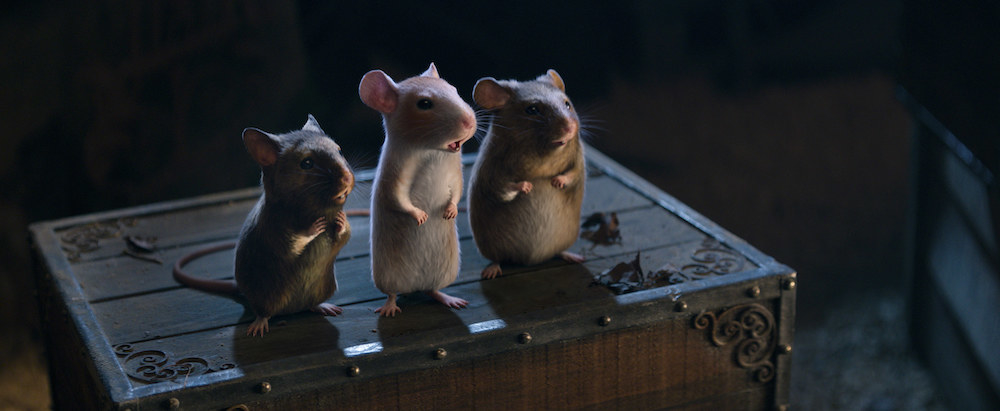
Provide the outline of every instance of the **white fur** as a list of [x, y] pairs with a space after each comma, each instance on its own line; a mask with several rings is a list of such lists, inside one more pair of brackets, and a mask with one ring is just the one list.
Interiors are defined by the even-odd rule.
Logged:
[[[385, 293], [400, 293], [439, 290], [456, 280], [459, 268], [458, 236], [455, 220], [443, 218], [445, 210], [460, 197], [462, 181], [461, 155], [440, 150], [392, 146], [387, 139], [383, 147], [373, 187], [371, 210], [371, 237], [372, 275], [376, 286]], [[406, 211], [411, 205], [427, 213], [427, 221], [418, 227], [417, 220]]]

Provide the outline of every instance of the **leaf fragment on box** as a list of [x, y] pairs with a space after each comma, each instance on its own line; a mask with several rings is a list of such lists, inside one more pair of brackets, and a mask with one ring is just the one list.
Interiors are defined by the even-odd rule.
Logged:
[[603, 212], [595, 212], [586, 218], [580, 227], [586, 229], [581, 232], [580, 237], [593, 242], [593, 247], [599, 245], [609, 245], [623, 242], [619, 228], [619, 222], [616, 212], [605, 213]]
[[638, 291], [675, 283], [676, 275], [681, 272], [672, 264], [668, 262], [656, 270], [645, 272], [641, 266], [641, 253], [637, 252], [635, 258], [629, 262], [621, 262], [610, 268], [603, 271], [595, 276], [593, 283], [605, 286], [617, 294], [621, 294]]

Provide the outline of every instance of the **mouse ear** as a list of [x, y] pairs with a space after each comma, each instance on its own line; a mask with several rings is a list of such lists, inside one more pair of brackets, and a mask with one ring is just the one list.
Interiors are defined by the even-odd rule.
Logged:
[[565, 93], [565, 88], [564, 83], [562, 79], [557, 72], [553, 69], [549, 69], [545, 75], [540, 76], [537, 80], [540, 81], [546, 81], [550, 83]]
[[319, 124], [317, 120], [310, 113], [307, 118], [307, 122], [305, 124], [302, 128], [302, 130], [307, 131], [311, 131], [320, 133], [325, 134], [325, 132], [321, 129]]
[[254, 128], [246, 128], [243, 132], [243, 140], [247, 150], [255, 161], [262, 167], [267, 167], [276, 164], [280, 151], [280, 147], [275, 137], [261, 130]]
[[478, 80], [474, 88], [473, 95], [474, 102], [481, 107], [488, 109], [495, 109], [501, 107], [507, 103], [511, 96], [510, 90], [502, 86], [493, 77], [487, 77]]
[[384, 114], [388, 114], [394, 111], [399, 98], [398, 89], [395, 82], [386, 74], [380, 70], [373, 70], [365, 74], [359, 86], [359, 94], [363, 102], [368, 106]]
[[435, 64], [432, 62], [427, 70], [420, 75], [424, 77], [440, 78], [440, 77], [436, 68]]

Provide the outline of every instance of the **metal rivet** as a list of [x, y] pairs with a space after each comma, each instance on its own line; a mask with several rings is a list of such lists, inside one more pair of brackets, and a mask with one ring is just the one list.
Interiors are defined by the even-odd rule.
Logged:
[[527, 332], [522, 332], [518, 337], [518, 342], [522, 344], [526, 344], [531, 342], [532, 338], [532, 336]]
[[444, 359], [447, 355], [447, 351], [443, 348], [437, 348], [434, 353], [434, 358], [439, 360]]
[[782, 284], [784, 289], [787, 290], [791, 290], [795, 289], [796, 285], [796, 283], [795, 279], [786, 279]]
[[600, 318], [598, 322], [600, 326], [605, 326], [609, 325], [611, 321], [611, 317], [607, 315], [605, 315]]
[[776, 410], [779, 411], [786, 411], [789, 409], [788, 405], [780, 405], [776, 407]]
[[270, 392], [272, 387], [270, 383], [265, 381], [266, 382], [261, 382], [258, 386], [258, 392], [262, 393], [263, 394]]
[[674, 306], [674, 311], [677, 312], [683, 312], [687, 310], [688, 309], [688, 305], [687, 303], [682, 301], [678, 301]]
[[761, 292], [760, 288], [758, 286], [754, 286], [747, 290], [747, 295], [752, 298], [756, 298], [760, 296]]
[[238, 404], [227, 408], [227, 411], [249, 411], [249, 407], [244, 404]]
[[788, 344], [783, 344], [778, 347], [779, 353], [784, 354], [788, 354], [792, 352], [792, 346]]
[[166, 404], [167, 408], [172, 409], [178, 409], [180, 406], [180, 400], [175, 397], [167, 400]]
[[355, 365], [353, 365], [347, 368], [347, 375], [351, 377], [355, 377], [359, 375], [361, 371], [359, 367]]

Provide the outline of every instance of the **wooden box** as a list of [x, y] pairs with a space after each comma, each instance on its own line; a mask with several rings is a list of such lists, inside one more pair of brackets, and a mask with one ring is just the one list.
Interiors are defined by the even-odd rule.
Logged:
[[[351, 218], [354, 236], [335, 262], [340, 288], [331, 300], [346, 310], [338, 317], [306, 313], [273, 318], [271, 332], [261, 339], [244, 335], [252, 316], [241, 300], [179, 287], [171, 277], [172, 262], [194, 250], [234, 238], [259, 191], [252, 189], [34, 224], [31, 229], [38, 257], [38, 273], [55, 405], [64, 409], [411, 409], [782, 409], [787, 407], [794, 317], [795, 273], [589, 147], [588, 178], [583, 215], [616, 212], [621, 237], [595, 243], [582, 237], [572, 249], [589, 259], [584, 265], [555, 261], [532, 267], [508, 267], [499, 279], [480, 281], [480, 272], [488, 262], [476, 252], [465, 215], [458, 216], [463, 271], [447, 292], [471, 301], [468, 309], [450, 310], [420, 294], [401, 297], [402, 315], [386, 320], [372, 312], [385, 298], [370, 281], [367, 217]], [[233, 252], [207, 255], [186, 266], [196, 276], [231, 278]], [[650, 287], [625, 293], [626, 282], [603, 283], [611, 275], [636, 280], [635, 260]], [[129, 237], [156, 243], [152, 256], [126, 251]], [[368, 201], [358, 189], [347, 207], [364, 207]], [[358, 172], [358, 180], [371, 179], [371, 170]]]

